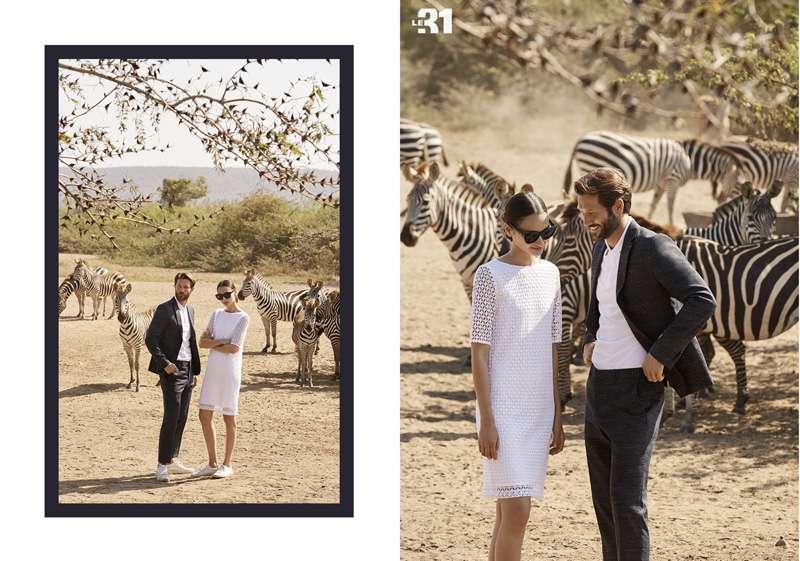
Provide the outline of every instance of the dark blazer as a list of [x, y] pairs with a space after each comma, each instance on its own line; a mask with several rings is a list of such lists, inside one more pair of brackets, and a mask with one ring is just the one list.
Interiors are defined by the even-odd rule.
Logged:
[[[175, 363], [182, 343], [182, 329], [181, 316], [176, 299], [174, 297], [168, 301], [159, 305], [155, 311], [145, 338], [145, 343], [152, 356], [147, 370], [159, 374], [165, 374], [164, 369], [169, 363]], [[196, 376], [200, 374], [201, 368], [199, 354], [194, 327], [194, 309], [187, 304], [187, 310], [190, 322], [191, 373]]]
[[[666, 235], [658, 234], [640, 226], [631, 218], [622, 246], [617, 281], [617, 302], [636, 339], [655, 358], [664, 365], [665, 380], [681, 397], [714, 385], [696, 337], [716, 308], [715, 298], [703, 279], [692, 267], [673, 241]], [[584, 344], [595, 341], [599, 323], [599, 315], [596, 291], [599, 274], [607, 243], [602, 241], [594, 244], [592, 266], [592, 286], [590, 306], [587, 314]], [[677, 312], [672, 298], [683, 304]]]

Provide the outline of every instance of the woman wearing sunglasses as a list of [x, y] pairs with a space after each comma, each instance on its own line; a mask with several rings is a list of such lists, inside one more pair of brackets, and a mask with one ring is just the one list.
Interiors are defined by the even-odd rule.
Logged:
[[561, 298], [559, 272], [555, 265], [540, 258], [548, 239], [556, 232], [557, 227], [548, 216], [545, 203], [526, 186], [508, 200], [501, 217], [503, 230], [512, 243], [509, 252], [479, 267], [474, 277], [470, 328], [473, 379], [476, 393], [476, 415], [479, 451], [483, 457], [483, 497], [496, 499], [494, 528], [489, 546], [489, 560], [519, 560], [531, 506], [531, 496], [542, 500], [549, 455], [558, 454], [564, 447], [564, 436], [557, 385], [558, 365], [556, 344], [561, 341]]
[[[191, 476], [196, 477], [209, 476], [221, 478], [232, 475], [231, 459], [236, 437], [236, 416], [238, 412], [238, 400], [241, 380], [242, 360], [242, 349], [250, 319], [249, 315], [238, 307], [235, 286], [230, 280], [223, 280], [218, 284], [216, 298], [225, 306], [213, 312], [199, 340], [199, 347], [209, 349], [208, 359], [199, 399], [199, 416], [208, 453], [208, 465]], [[214, 412], [222, 413], [226, 429], [224, 462], [218, 464], [216, 452], [216, 438], [213, 416]]]

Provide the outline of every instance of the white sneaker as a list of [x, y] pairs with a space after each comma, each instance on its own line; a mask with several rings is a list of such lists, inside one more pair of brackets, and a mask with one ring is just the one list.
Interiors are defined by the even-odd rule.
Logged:
[[193, 469], [184, 465], [176, 458], [172, 463], [166, 465], [167, 471], [170, 474], [190, 474], [195, 473]]
[[213, 475], [219, 468], [219, 466], [213, 467], [209, 464], [200, 470], [192, 474], [191, 477], [201, 477]]
[[222, 478], [230, 476], [233, 472], [232, 468], [227, 466], [221, 463], [218, 468], [212, 476], [214, 478]]
[[157, 468], [157, 474], [156, 479], [160, 482], [169, 482], [170, 479], [167, 467], [166, 465], [159, 464]]

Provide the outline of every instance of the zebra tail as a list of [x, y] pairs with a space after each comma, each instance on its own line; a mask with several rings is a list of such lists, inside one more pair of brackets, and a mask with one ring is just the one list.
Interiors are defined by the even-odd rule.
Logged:
[[441, 154], [442, 158], [445, 166], [449, 166], [449, 163], [446, 157], [444, 148], [442, 145]]

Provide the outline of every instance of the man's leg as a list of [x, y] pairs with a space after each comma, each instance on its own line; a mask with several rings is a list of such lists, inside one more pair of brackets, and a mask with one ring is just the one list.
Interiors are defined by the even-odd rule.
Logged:
[[175, 375], [175, 390], [179, 400], [178, 415], [175, 426], [172, 449], [172, 458], [178, 458], [180, 452], [182, 437], [188, 417], [189, 409], [191, 403], [193, 376], [189, 375], [191, 367], [189, 362], [177, 362], [179, 370]]

